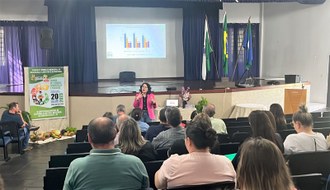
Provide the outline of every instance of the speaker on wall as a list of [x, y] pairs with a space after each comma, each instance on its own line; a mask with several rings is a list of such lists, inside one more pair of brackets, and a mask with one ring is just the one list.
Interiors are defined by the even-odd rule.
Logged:
[[53, 47], [54, 42], [53, 41], [53, 29], [48, 27], [45, 27], [40, 30], [40, 48], [43, 49], [52, 49]]

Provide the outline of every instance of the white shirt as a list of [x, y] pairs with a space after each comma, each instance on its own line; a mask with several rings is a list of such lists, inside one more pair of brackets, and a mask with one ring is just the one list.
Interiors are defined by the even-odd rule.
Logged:
[[301, 132], [297, 134], [291, 134], [287, 136], [284, 142], [285, 154], [290, 154], [299, 152], [318, 151], [324, 151], [328, 149], [327, 141], [323, 135], [324, 134], [318, 133], [308, 134], [304, 132]]

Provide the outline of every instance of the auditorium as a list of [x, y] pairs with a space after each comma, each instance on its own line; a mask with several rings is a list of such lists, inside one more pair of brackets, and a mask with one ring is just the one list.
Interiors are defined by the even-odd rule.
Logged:
[[[0, 189], [65, 189], [90, 188], [92, 184], [95, 189], [135, 189], [133, 178], [143, 177], [141, 189], [256, 189], [256, 184], [251, 185], [243, 178], [249, 167], [243, 164], [252, 151], [267, 155], [266, 148], [273, 149], [272, 161], [279, 155], [278, 167], [287, 161], [279, 173], [268, 171], [272, 178], [288, 175], [286, 187], [273, 185], [272, 187], [292, 189], [326, 189], [329, 183], [330, 169], [327, 165], [330, 127], [330, 59], [329, 14], [330, 2], [325, 0], [115, 0], [0, 0], [0, 135], [0, 175]], [[77, 164], [96, 159], [99, 154], [120, 154], [122, 163], [136, 163], [141, 170], [133, 176], [123, 176], [129, 181], [125, 184], [115, 179], [110, 187], [100, 178], [90, 181], [87, 174], [80, 179], [73, 179], [77, 172], [82, 172], [85, 166]], [[211, 163], [194, 163], [196, 168], [187, 166], [191, 157], [202, 153], [221, 162], [229, 163], [226, 173], [216, 172], [204, 172], [205, 168], [216, 169]], [[309, 139], [314, 142], [303, 147], [293, 143], [300, 138], [306, 145]], [[181, 171], [192, 177], [186, 182], [184, 177], [175, 179]], [[106, 126], [110, 136], [100, 135], [97, 131]], [[96, 137], [110, 138], [108, 143], [100, 143]], [[250, 162], [255, 168], [266, 159], [258, 158], [259, 162]], [[94, 175], [114, 176], [108, 172], [102, 171]], [[128, 168], [116, 166], [107, 170], [125, 170]], [[312, 160], [319, 160], [315, 167], [309, 166]], [[216, 141], [210, 140], [214, 131]], [[267, 188], [261, 180], [259, 187]], [[250, 171], [249, 176], [259, 175]], [[175, 165], [182, 162], [175, 171]], [[15, 122], [6, 120], [13, 117]]]

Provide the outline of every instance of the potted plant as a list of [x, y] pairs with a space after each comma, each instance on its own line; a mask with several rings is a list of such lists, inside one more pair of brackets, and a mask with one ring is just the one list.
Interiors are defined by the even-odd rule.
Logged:
[[203, 97], [202, 96], [200, 101], [197, 101], [199, 102], [195, 105], [196, 111], [197, 109], [197, 113], [201, 113], [204, 107], [205, 106], [209, 103], [208, 102], [206, 98]]

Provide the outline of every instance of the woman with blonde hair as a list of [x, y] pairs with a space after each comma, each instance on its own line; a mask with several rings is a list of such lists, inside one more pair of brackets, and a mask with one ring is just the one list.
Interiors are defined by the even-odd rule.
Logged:
[[147, 161], [156, 160], [157, 153], [154, 149], [153, 145], [148, 141], [147, 141], [141, 136], [141, 132], [139, 126], [138, 128], [137, 122], [132, 118], [125, 120], [121, 125], [119, 139], [119, 143], [118, 147], [120, 148], [123, 153], [128, 154], [134, 155], [140, 158], [143, 162]]
[[237, 184], [240, 190], [294, 190], [295, 188], [291, 179], [291, 176], [288, 168], [286, 165], [285, 160], [281, 152], [276, 145], [272, 142], [266, 139], [259, 137], [255, 138], [252, 138], [246, 141], [242, 146], [241, 153], [241, 157], [238, 165], [237, 174]]

